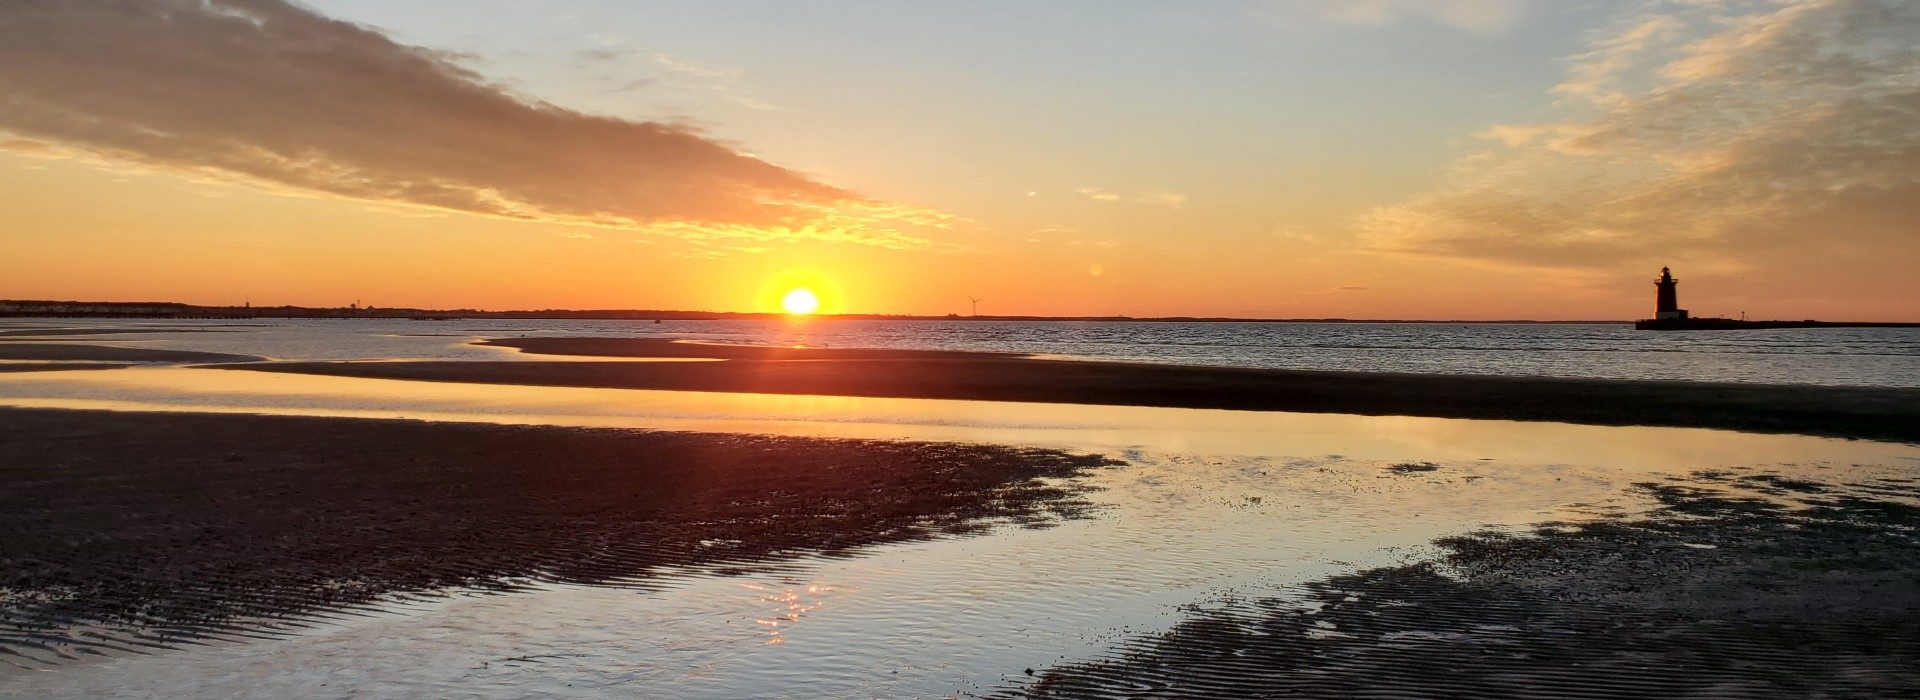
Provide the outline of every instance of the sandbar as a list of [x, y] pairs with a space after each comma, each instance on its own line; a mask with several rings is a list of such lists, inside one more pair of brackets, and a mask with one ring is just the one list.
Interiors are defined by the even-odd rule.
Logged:
[[1567, 422], [1588, 424], [1692, 427], [1920, 442], [1920, 389], [1562, 378], [1249, 369], [1047, 359], [1011, 354], [892, 350], [773, 348], [672, 342], [658, 339], [518, 338], [483, 342], [534, 353], [623, 357], [705, 357], [727, 361], [679, 363], [592, 362], [286, 362], [226, 365], [233, 369], [392, 379], [526, 385], [1058, 403]]

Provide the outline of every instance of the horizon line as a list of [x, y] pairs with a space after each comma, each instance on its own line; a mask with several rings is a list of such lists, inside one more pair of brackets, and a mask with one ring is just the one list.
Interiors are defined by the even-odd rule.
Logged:
[[[618, 308], [576, 309], [569, 308], [503, 309], [345, 306], [265, 305], [208, 305], [166, 301], [101, 301], [0, 299], [0, 317], [187, 318], [394, 318], [448, 320], [479, 318], [609, 320], [750, 320], [797, 319], [796, 315], [778, 312]], [[1250, 323], [1409, 323], [1554, 324], [1628, 324], [1635, 319], [1443, 319], [1315, 317], [1255, 317], [1200, 315], [1133, 316], [1110, 314], [1056, 315], [1024, 314], [971, 315], [843, 312], [808, 314], [804, 318], [825, 320], [978, 321], [1026, 321]], [[62, 308], [10, 308], [19, 307], [143, 307], [117, 311], [110, 308], [92, 312], [62, 313]]]
[[[495, 310], [473, 308], [437, 309], [418, 307], [334, 306], [275, 305], [208, 305], [166, 301], [107, 301], [0, 299], [0, 317], [172, 318], [227, 319], [264, 318], [394, 318], [428, 320], [475, 318], [605, 320], [763, 320], [784, 319], [934, 321], [1032, 321], [1246, 323], [1552, 324], [1631, 324], [1643, 319], [1522, 319], [1291, 317], [1261, 317], [1193, 315], [1130, 316], [1115, 314], [1047, 315], [1037, 314], [932, 314], [841, 312], [798, 315], [772, 311], [727, 311], [621, 308], [574, 309], [556, 308]], [[1763, 322], [1804, 322], [1910, 326], [1920, 322], [1810, 319], [1754, 319]], [[108, 307], [89, 311], [78, 310], [85, 307]]]

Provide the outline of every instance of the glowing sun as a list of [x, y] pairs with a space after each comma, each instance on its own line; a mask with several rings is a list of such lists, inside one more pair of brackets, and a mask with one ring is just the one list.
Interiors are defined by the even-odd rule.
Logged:
[[807, 315], [816, 312], [820, 306], [820, 300], [816, 293], [809, 289], [802, 287], [789, 290], [781, 299], [781, 308], [789, 314], [800, 315]]

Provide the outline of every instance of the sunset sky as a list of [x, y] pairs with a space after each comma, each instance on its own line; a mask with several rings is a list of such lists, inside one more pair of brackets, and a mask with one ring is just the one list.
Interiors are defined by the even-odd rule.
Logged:
[[974, 295], [983, 314], [1510, 319], [1625, 319], [1649, 316], [1659, 267], [1673, 266], [1684, 305], [1698, 315], [1920, 321], [1920, 2], [1894, 0], [1598, 2], [1439, 0], [1144, 2], [628, 2], [620, 0], [206, 0], [10, 0], [0, 16], [0, 298], [504, 308], [660, 308], [770, 312], [793, 283], [816, 287], [826, 312], [965, 314]]

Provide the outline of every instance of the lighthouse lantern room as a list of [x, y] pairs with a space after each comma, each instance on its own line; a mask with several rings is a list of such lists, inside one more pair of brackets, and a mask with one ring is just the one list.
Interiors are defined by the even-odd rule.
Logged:
[[1655, 282], [1657, 289], [1657, 300], [1656, 319], [1663, 320], [1688, 318], [1688, 311], [1677, 306], [1677, 280], [1671, 274], [1669, 268], [1663, 266], [1661, 275]]

